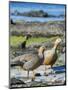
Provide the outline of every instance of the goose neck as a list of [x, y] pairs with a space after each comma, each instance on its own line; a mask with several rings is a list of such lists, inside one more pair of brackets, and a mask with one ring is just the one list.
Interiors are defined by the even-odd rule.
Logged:
[[59, 44], [55, 44], [53, 48], [56, 50], [58, 45]]
[[44, 58], [44, 53], [40, 53], [38, 54], [40, 62], [42, 65]]

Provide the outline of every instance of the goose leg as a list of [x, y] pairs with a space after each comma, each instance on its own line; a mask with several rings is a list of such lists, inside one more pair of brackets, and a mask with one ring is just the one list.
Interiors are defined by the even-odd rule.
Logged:
[[47, 73], [48, 69], [46, 65], [45, 66], [45, 70], [44, 75], [47, 76], [48, 76], [48, 71]]
[[27, 71], [27, 78], [29, 78], [29, 71]]
[[45, 64], [45, 66], [45, 73], [47, 69], [46, 66]]
[[45, 71], [49, 69], [51, 69], [51, 65], [45, 65]]
[[51, 65], [47, 65], [46, 69], [51, 69]]
[[47, 65], [47, 68], [45, 65], [45, 71], [44, 75], [48, 76], [50, 74], [54, 73], [52, 68], [51, 65]]
[[34, 81], [35, 77], [35, 72], [33, 71], [32, 81]]
[[55, 74], [55, 72], [52, 68], [52, 65], [49, 65], [48, 69], [50, 70], [50, 74]]
[[44, 67], [45, 72], [47, 69], [45, 64]]
[[52, 73], [55, 74], [55, 70], [52, 69], [52, 65], [51, 64]]

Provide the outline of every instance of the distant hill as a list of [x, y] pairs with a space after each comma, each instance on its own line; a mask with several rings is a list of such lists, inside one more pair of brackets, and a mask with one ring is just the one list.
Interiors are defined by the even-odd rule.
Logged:
[[51, 15], [46, 12], [45, 12], [42, 10], [37, 10], [25, 12], [20, 12], [16, 10], [14, 12], [10, 12], [11, 15], [22, 16], [35, 17], [65, 17], [65, 15], [61, 14], [57, 16], [55, 15]]
[[64, 17], [66, 15], [61, 15], [55, 16], [57, 15], [51, 15], [46, 12], [45, 12], [42, 10], [37, 10], [25, 12], [20, 12], [16, 10], [14, 12], [10, 12], [11, 15], [22, 16], [35, 17]]
[[22, 12], [24, 13], [19, 12], [16, 10], [10, 14], [14, 15], [18, 15], [23, 16], [36, 17], [48, 17], [49, 16], [47, 12], [45, 12], [42, 10], [31, 11], [27, 12]]
[[43, 11], [44, 10], [41, 10], [37, 11], [32, 11], [23, 13], [24, 16], [37, 17], [48, 17], [49, 16], [48, 13]]

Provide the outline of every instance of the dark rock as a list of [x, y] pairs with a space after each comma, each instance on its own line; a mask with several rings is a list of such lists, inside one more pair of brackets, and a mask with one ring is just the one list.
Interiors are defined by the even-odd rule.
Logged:
[[22, 84], [26, 84], [24, 82], [18, 79], [17, 80], [14, 76], [14, 78], [11, 78], [10, 83], [10, 85], [16, 85], [19, 84], [17, 85]]
[[41, 76], [41, 74], [40, 73], [36, 73], [35, 76]]

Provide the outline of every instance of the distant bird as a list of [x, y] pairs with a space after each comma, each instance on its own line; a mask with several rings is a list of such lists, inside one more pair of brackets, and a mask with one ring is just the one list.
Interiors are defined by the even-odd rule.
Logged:
[[25, 38], [25, 39], [21, 44], [21, 49], [22, 49], [26, 48], [26, 44], [27, 40], [31, 37], [30, 35], [26, 35]]
[[44, 59], [43, 64], [45, 65], [49, 65], [50, 68], [54, 65], [58, 57], [57, 52], [57, 48], [61, 41], [61, 39], [59, 38], [57, 39], [56, 40], [52, 49], [44, 51]]
[[11, 24], [16, 25], [16, 24], [11, 18], [10, 22]]
[[35, 77], [34, 70], [40, 66], [41, 65], [42, 65], [44, 58], [43, 53], [45, 49], [43, 46], [41, 46], [38, 51], [38, 54], [30, 54], [32, 53], [28, 54], [25, 54], [17, 57], [12, 61], [11, 66], [11, 67], [18, 66], [22, 67], [24, 70], [28, 71], [28, 78], [29, 76], [29, 71], [33, 71], [33, 75], [32, 79], [36, 78]]

